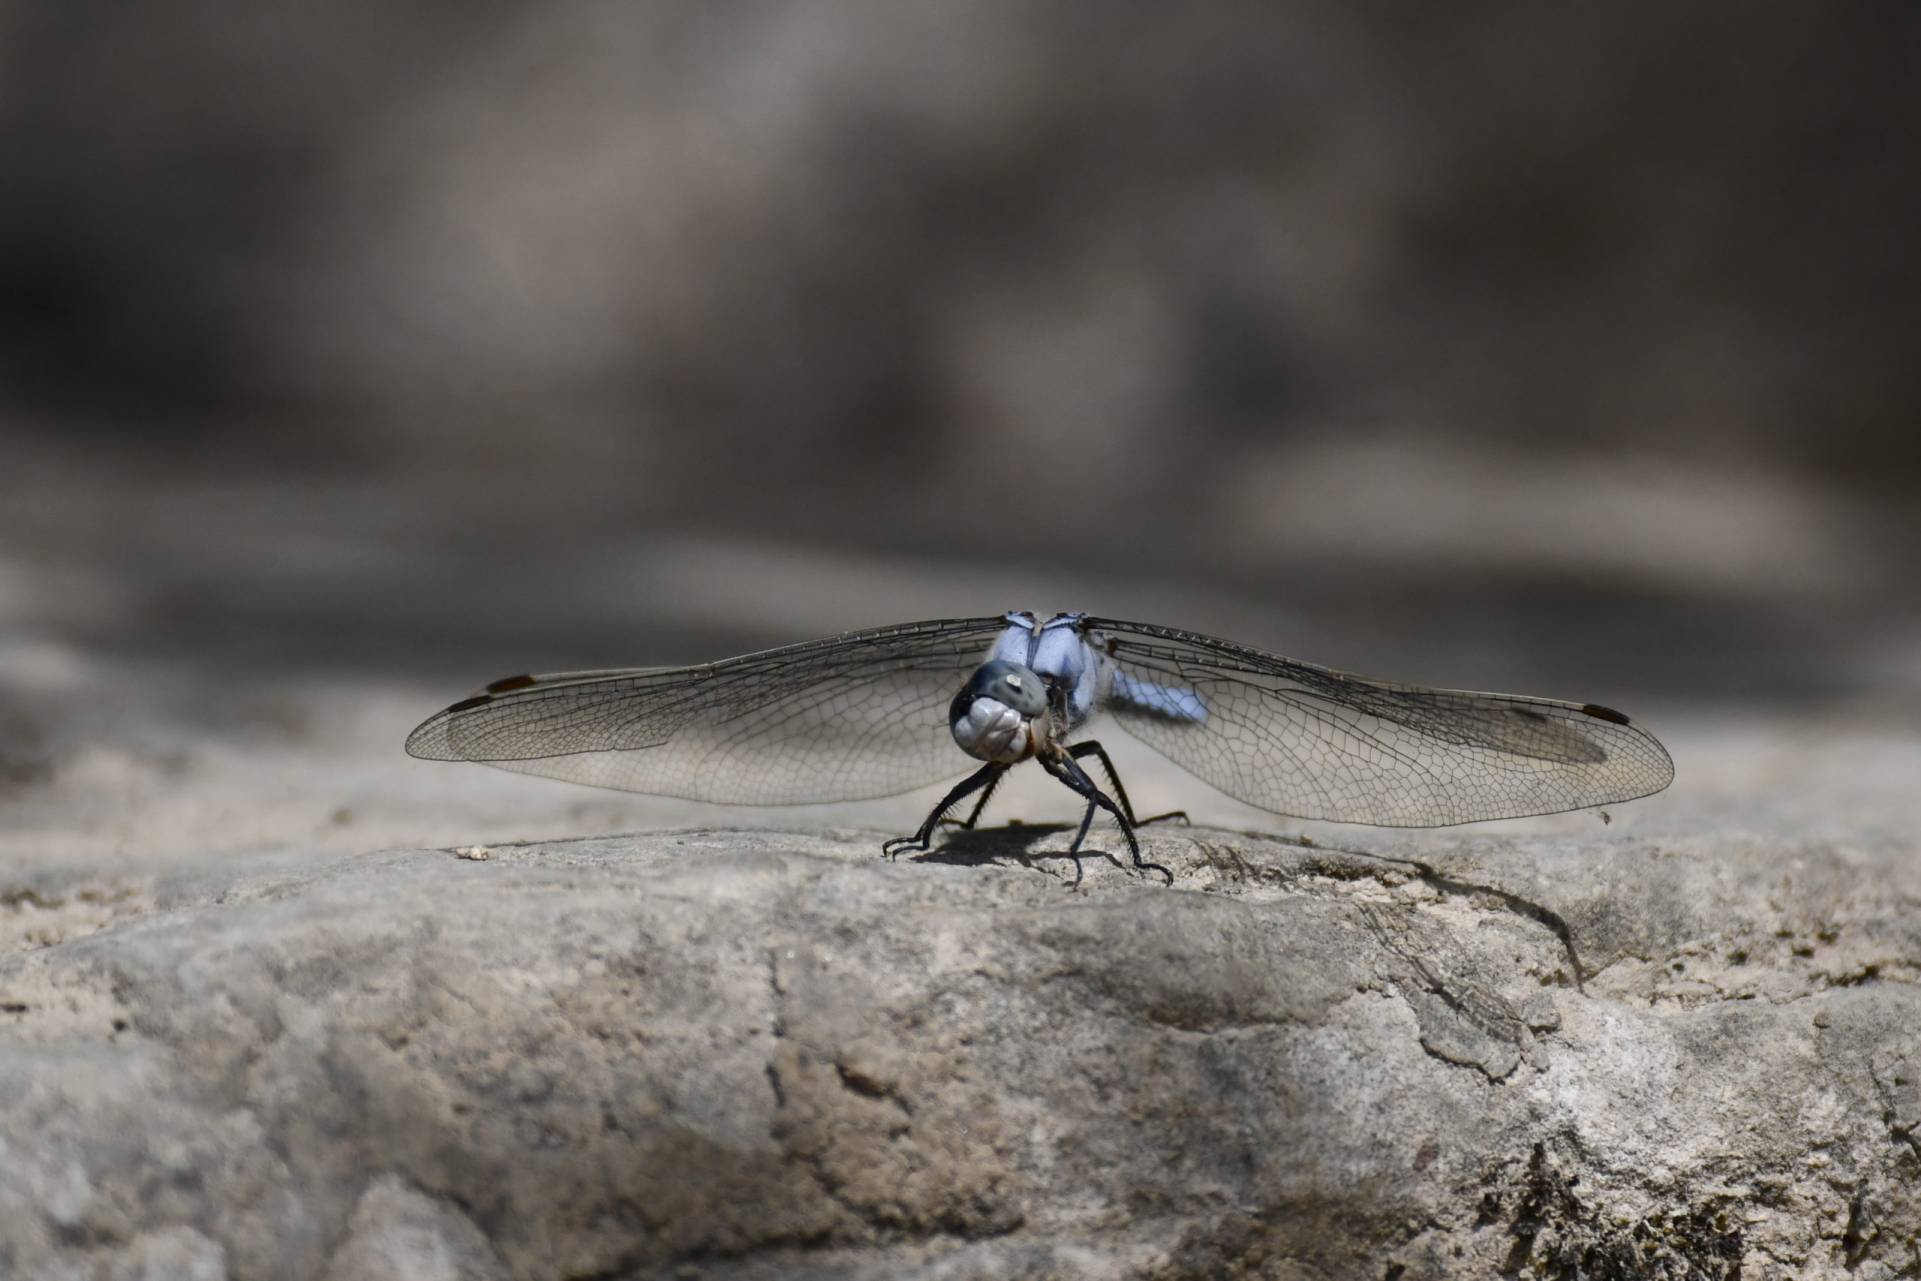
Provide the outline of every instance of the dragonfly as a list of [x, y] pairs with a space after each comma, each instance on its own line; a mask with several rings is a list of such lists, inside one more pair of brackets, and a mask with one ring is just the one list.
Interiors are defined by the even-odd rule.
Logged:
[[[1429, 827], [1555, 813], [1624, 802], [1662, 791], [1674, 779], [1673, 761], [1661, 742], [1622, 713], [1598, 704], [1416, 686], [1372, 679], [1179, 629], [1073, 613], [1004, 615], [887, 625], [699, 665], [521, 675], [498, 680], [427, 719], [405, 741], [410, 756], [471, 762], [588, 785], [728, 804], [767, 805], [861, 800], [896, 795], [957, 777], [970, 758], [979, 764], [946, 793], [915, 832], [883, 843], [885, 855], [928, 850], [951, 810], [980, 793], [963, 827], [973, 827], [1005, 773], [1030, 759], [1086, 802], [1069, 855], [1077, 860], [1098, 812], [1115, 820], [1139, 873], [1173, 874], [1143, 856], [1135, 828], [1154, 819], [1138, 819], [1103, 744], [1083, 732], [1105, 718], [1204, 782], [1249, 805], [1295, 818], [1396, 827]], [[1105, 790], [1081, 764], [1091, 758], [1102, 767]]]

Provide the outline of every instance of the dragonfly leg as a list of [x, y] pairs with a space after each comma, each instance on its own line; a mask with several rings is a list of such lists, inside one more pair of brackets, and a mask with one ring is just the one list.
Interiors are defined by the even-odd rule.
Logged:
[[954, 787], [929, 815], [913, 836], [891, 838], [882, 845], [883, 854], [890, 859], [896, 857], [903, 849], [914, 848], [924, 851], [930, 848], [932, 833], [945, 813], [968, 795], [984, 786], [990, 789], [1009, 766], [995, 763], [989, 763]]
[[964, 821], [946, 817], [940, 818], [939, 825], [954, 826], [964, 830], [971, 830], [975, 828], [991, 797], [1005, 773], [1004, 769], [999, 773], [995, 774], [986, 784], [973, 810]]
[[1170, 871], [1163, 866], [1143, 859], [1132, 823], [1116, 801], [1101, 790], [1067, 752], [1051, 760], [1043, 759], [1042, 763], [1048, 772], [1088, 800], [1089, 804], [1075, 841], [1069, 852], [1071, 856], [1077, 854], [1088, 832], [1096, 807], [1105, 809], [1113, 815], [1129, 847], [1135, 868], [1143, 872], [1156, 871], [1163, 875], [1171, 886], [1173, 878]]
[[1069, 746], [1068, 753], [1073, 759], [1079, 760], [1091, 755], [1098, 759], [1111, 786], [1113, 795], [1130, 823], [1137, 827], [1157, 822], [1179, 819], [1185, 826], [1191, 822], [1185, 810], [1176, 810], [1141, 818], [1137, 817], [1112, 761], [1101, 744], [1093, 739]]

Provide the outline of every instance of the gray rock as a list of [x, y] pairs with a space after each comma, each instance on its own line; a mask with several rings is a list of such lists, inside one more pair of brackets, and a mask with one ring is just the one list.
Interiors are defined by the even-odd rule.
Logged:
[[426, 1196], [400, 1178], [389, 1175], [372, 1182], [350, 1219], [348, 1238], [334, 1251], [324, 1281], [356, 1281], [379, 1278], [389, 1281], [493, 1281], [508, 1275], [484, 1236], [459, 1209]]
[[[1420, 846], [1425, 867], [1213, 829], [1149, 829], [1150, 855], [1176, 871], [1172, 891], [1093, 860], [1078, 892], [1047, 827], [960, 836], [923, 861], [881, 862], [873, 833], [694, 831], [494, 848], [488, 861], [417, 848], [333, 860], [260, 856], [159, 875], [111, 900], [125, 907], [0, 957], [0, 1273], [25, 1277], [495, 1278], [1432, 1277], [1475, 1275], [1741, 1277], [1903, 1275], [1921, 1240], [1921, 935], [1913, 860], [1901, 847], [1800, 850], [1610, 833]], [[42, 886], [38, 912], [79, 891]]]

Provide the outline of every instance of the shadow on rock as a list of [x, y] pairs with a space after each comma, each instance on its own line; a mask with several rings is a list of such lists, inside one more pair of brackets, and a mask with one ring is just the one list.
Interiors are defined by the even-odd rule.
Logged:
[[[1112, 851], [1091, 846], [1098, 833], [1090, 833], [1088, 845], [1075, 855], [1068, 854], [1065, 847], [1071, 843], [1073, 827], [1066, 824], [1028, 824], [1015, 822], [1001, 827], [965, 829], [949, 828], [933, 849], [913, 856], [914, 861], [969, 866], [996, 865], [1008, 859], [1028, 868], [1035, 868], [1046, 862], [1065, 860], [1074, 864], [1075, 872], [1070, 884], [1078, 885], [1082, 878], [1084, 859], [1091, 857], [1104, 858], [1122, 870], [1126, 867]], [[1051, 839], [1059, 848], [1037, 851], [1032, 847]]]

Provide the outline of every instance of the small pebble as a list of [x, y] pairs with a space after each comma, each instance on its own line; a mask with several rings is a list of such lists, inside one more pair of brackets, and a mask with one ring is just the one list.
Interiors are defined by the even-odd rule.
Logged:
[[1537, 994], [1523, 1002], [1520, 1013], [1527, 1026], [1534, 1031], [1551, 1031], [1561, 1027], [1561, 1017], [1551, 997], [1544, 994]]
[[458, 857], [465, 860], [484, 861], [491, 858], [491, 848], [479, 845], [464, 847], [459, 847], [454, 850]]

